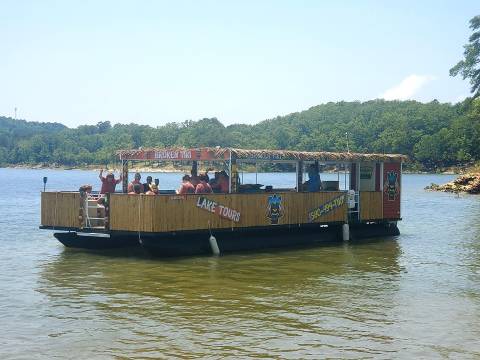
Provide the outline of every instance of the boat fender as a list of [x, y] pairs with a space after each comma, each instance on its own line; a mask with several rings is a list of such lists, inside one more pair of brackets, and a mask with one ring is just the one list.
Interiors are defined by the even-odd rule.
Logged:
[[218, 246], [216, 238], [212, 235], [209, 237], [209, 241], [212, 252], [214, 255], [218, 255], [220, 254], [220, 250]]
[[342, 233], [343, 241], [348, 241], [350, 239], [349, 228], [349, 224], [346, 223], [342, 225]]

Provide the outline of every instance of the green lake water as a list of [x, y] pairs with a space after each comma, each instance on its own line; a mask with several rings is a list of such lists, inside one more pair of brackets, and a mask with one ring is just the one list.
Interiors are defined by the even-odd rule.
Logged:
[[[454, 178], [446, 175], [405, 175], [403, 179], [402, 221], [399, 225], [401, 236], [358, 242], [327, 244], [316, 248], [227, 255], [218, 257], [208, 256], [168, 259], [152, 259], [138, 252], [93, 253], [65, 248], [53, 238], [52, 232], [38, 230], [40, 194], [43, 176], [49, 176], [48, 188], [73, 190], [87, 181], [98, 186], [97, 174], [90, 171], [68, 171], [0, 169], [8, 191], [0, 196], [0, 334], [0, 359], [41, 359], [64, 358], [86, 359], [137, 358], [262, 358], [315, 359], [329, 357], [352, 358], [480, 358], [480, 197], [426, 192], [422, 189], [431, 182], [442, 183]], [[288, 183], [287, 174], [262, 174], [261, 183], [280, 185]], [[175, 188], [178, 184], [181, 174], [159, 174], [160, 186]]]

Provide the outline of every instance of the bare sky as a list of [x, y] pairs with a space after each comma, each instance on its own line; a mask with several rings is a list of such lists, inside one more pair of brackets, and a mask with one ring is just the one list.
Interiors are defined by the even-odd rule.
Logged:
[[57, 121], [72, 127], [104, 121], [157, 125], [206, 117], [216, 117], [225, 124], [238, 123], [255, 123], [265, 119], [298, 111], [329, 101], [367, 100], [376, 98], [452, 102], [460, 101], [469, 94], [468, 82], [448, 76], [448, 71], [461, 57], [470, 32], [467, 20], [480, 13], [478, 2], [405, 1], [399, 2], [371, 1], [174, 1], [4, 1], [0, 2], [0, 116], [13, 116], [17, 106], [19, 118], [34, 121]]

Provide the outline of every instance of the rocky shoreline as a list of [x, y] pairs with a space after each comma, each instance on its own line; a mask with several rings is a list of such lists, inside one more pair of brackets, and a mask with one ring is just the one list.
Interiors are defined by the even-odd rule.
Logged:
[[450, 182], [443, 185], [440, 185], [433, 183], [425, 188], [426, 190], [447, 192], [458, 193], [462, 192], [472, 194], [480, 194], [480, 172], [475, 172], [462, 175]]

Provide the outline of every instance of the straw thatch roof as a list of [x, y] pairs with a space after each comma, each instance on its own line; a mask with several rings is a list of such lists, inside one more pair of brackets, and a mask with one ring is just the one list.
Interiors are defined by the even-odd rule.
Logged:
[[[296, 160], [311, 161], [358, 162], [380, 161], [387, 162], [403, 162], [408, 161], [408, 157], [400, 154], [373, 154], [342, 152], [326, 152], [322, 151], [314, 152], [283, 150], [254, 150], [233, 148], [207, 147], [189, 149], [175, 147], [177, 148], [159, 148], [120, 150], [116, 152], [121, 159], [132, 160], [154, 159], [161, 160], [212, 160], [229, 159], [231, 154], [233, 158], [248, 160], [274, 161], [278, 160], [287, 161], [298, 161]], [[164, 154], [170, 152], [177, 155], [163, 157]]]
[[293, 151], [287, 150], [257, 150], [235, 149], [230, 149], [235, 156], [239, 159], [275, 160], [297, 160], [312, 161], [316, 160], [321, 161], [337, 161], [342, 162], [359, 161], [363, 162], [372, 161], [401, 162], [407, 161], [407, 156], [399, 154], [369, 154], [345, 152], [326, 152], [322, 151], [318, 152]]

